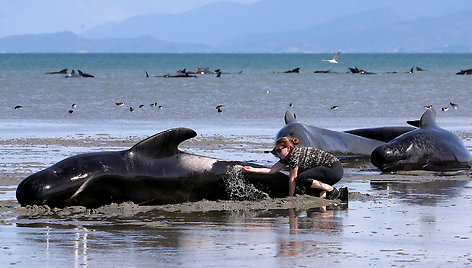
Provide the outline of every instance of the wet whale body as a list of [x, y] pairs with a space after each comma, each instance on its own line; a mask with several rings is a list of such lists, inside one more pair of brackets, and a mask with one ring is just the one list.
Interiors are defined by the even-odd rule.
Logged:
[[344, 132], [325, 129], [300, 123], [296, 119], [293, 113], [288, 110], [285, 114], [285, 121], [286, 125], [277, 133], [276, 140], [281, 137], [286, 136], [298, 138], [300, 142], [299, 146], [306, 147], [315, 147], [338, 156], [363, 156], [368, 157], [374, 149], [381, 145], [383, 145], [385, 142], [364, 137]]
[[[366, 128], [358, 129], [346, 130], [344, 132], [367, 138], [385, 142], [388, 142], [405, 133], [412, 131], [416, 129], [416, 127], [404, 126], [391, 126], [389, 127]], [[409, 121], [410, 124], [414, 124], [415, 121]]]
[[468, 69], [464, 70], [460, 70], [462, 71], [456, 73], [456, 75], [471, 75], [472, 73], [472, 69]]
[[380, 146], [373, 151], [370, 158], [372, 163], [382, 171], [387, 172], [392, 172], [400, 170], [429, 170], [434, 171], [438, 170], [467, 169], [471, 167], [472, 159], [470, 154], [459, 137], [448, 131], [439, 127], [436, 123], [436, 112], [432, 109], [428, 109], [421, 117], [419, 121], [419, 128], [401, 135], [384, 145]]
[[90, 207], [97, 207], [112, 203], [120, 203], [128, 201], [147, 205], [177, 203], [188, 201], [228, 199], [227, 185], [232, 182], [234, 176], [230, 176], [232, 170], [236, 170], [240, 180], [244, 181], [258, 191], [262, 191], [271, 197], [285, 197], [288, 192], [288, 176], [281, 172], [273, 174], [263, 174], [240, 172], [238, 165], [249, 165], [245, 162], [223, 160], [192, 154], [181, 151], [177, 148], [180, 143], [197, 135], [195, 131], [185, 128], [177, 128], [161, 132], [138, 143], [128, 150], [111, 152], [99, 152], [76, 155], [63, 160], [46, 169], [33, 174], [26, 178], [18, 185], [16, 195], [17, 199], [22, 206], [31, 205], [48, 205], [52, 207], [61, 207], [75, 205]]

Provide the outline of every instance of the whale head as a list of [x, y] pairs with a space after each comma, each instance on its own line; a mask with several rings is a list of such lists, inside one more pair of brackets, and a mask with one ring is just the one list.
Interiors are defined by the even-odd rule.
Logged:
[[114, 172], [113, 168], [106, 163], [104, 159], [112, 160], [110, 158], [114, 154], [109, 152], [102, 152], [98, 153], [90, 153], [69, 157], [55, 164], [50, 167], [33, 174], [24, 179], [17, 187], [16, 196], [18, 201], [22, 206], [31, 205], [48, 205], [52, 207], [68, 203], [82, 190], [86, 187], [88, 183], [101, 174], [110, 174]]
[[[119, 180], [114, 179], [119, 178], [127, 179], [139, 175], [139, 168], [144, 169], [152, 165], [154, 159], [169, 157], [179, 152], [177, 147], [182, 141], [196, 136], [196, 132], [190, 129], [177, 128], [158, 133], [136, 144], [128, 150], [112, 152], [100, 152], [81, 154], [67, 158], [45, 169], [31, 175], [26, 178], [18, 185], [16, 193], [17, 200], [22, 206], [31, 205], [47, 205], [53, 207], [59, 207], [75, 204], [83, 192], [87, 192], [87, 199], [104, 199], [106, 194], [112, 197], [118, 195], [114, 190]], [[95, 191], [88, 189], [90, 185], [95, 185], [100, 185], [99, 190]], [[101, 200], [105, 203], [109, 200]]]
[[388, 143], [380, 146], [373, 150], [370, 157], [371, 163], [384, 172], [392, 172], [400, 170], [439, 170], [465, 168], [470, 168], [471, 156], [460, 139], [452, 133], [443, 129], [436, 125], [436, 115], [434, 109], [428, 109], [422, 116], [418, 123], [418, 129], [411, 131], [399, 136]]

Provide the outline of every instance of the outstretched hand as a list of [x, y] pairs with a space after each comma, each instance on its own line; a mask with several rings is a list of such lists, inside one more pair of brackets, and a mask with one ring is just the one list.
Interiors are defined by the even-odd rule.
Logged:
[[253, 172], [253, 170], [254, 168], [250, 166], [244, 166], [241, 168], [245, 171], [249, 172]]

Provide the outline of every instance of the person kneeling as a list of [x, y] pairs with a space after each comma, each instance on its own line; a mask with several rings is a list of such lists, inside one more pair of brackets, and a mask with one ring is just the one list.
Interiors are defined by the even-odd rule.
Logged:
[[[325, 198], [331, 200], [337, 199], [340, 195], [340, 191], [333, 186], [335, 184], [340, 181], [343, 176], [344, 172], [343, 168], [339, 160], [333, 155], [317, 148], [309, 147], [298, 147], [299, 141], [297, 138], [285, 137], [281, 137], [276, 142], [273, 152], [279, 156], [280, 160], [270, 168], [257, 168], [249, 166], [244, 166], [243, 170], [248, 172], [263, 173], [275, 173], [287, 167], [289, 170], [289, 196], [294, 196], [296, 188], [308, 188], [319, 189], [321, 198]], [[347, 196], [342, 196], [343, 201], [347, 201]]]

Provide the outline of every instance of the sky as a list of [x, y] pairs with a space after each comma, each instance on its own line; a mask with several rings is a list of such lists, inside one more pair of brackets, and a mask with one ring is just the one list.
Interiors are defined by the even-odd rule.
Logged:
[[[93, 27], [108, 22], [118, 22], [133, 16], [154, 13], [165, 13], [176, 14], [191, 10], [220, 0], [111, 0], [42, 0], [38, 1], [32, 0], [0, 0], [0, 38], [5, 36], [27, 34], [49, 33], [65, 31], [80, 33]], [[252, 3], [260, 1], [258, 0], [225, 0], [229, 2], [246, 3]]]

